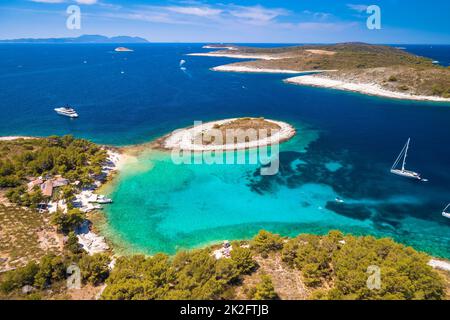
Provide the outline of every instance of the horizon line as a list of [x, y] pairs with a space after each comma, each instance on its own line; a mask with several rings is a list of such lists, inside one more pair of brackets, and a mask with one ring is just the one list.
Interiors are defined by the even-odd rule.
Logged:
[[[160, 44], [276, 44], [299, 45], [309, 44], [314, 45], [329, 45], [333, 44], [356, 43], [374, 45], [450, 45], [450, 43], [396, 43], [374, 42], [351, 41], [331, 42], [238, 42], [226, 41], [222, 42], [202, 41], [156, 41], [149, 41], [146, 43], [124, 42], [80, 42], [76, 43], [64, 42], [57, 43], [51, 42], [32, 42], [26, 41], [20, 42], [20, 38], [16, 39], [0, 39], [0, 44], [53, 44], [57, 45], [78, 44], [92, 44], [96, 45], [113, 44], [130, 44], [137, 45]], [[21, 38], [24, 39], [32, 39], [36, 40], [45, 39], [65, 39], [63, 38]]]

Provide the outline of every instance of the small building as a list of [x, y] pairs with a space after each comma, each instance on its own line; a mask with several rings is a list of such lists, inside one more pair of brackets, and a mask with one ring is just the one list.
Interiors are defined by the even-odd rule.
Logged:
[[32, 181], [30, 181], [27, 185], [27, 191], [29, 192], [33, 190], [35, 186], [41, 186], [43, 184], [43, 180], [41, 178], [37, 178], [39, 179], [36, 179]]
[[43, 195], [47, 197], [52, 197], [53, 193], [53, 182], [50, 180], [48, 180], [41, 184], [41, 190]]
[[67, 179], [60, 177], [58, 177], [52, 180], [53, 186], [55, 188], [64, 186], [69, 184], [69, 181]]

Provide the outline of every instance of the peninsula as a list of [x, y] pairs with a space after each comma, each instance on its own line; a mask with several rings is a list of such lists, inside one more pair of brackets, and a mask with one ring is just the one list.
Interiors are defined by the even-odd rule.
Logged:
[[[242, 72], [293, 73], [318, 73], [313, 75], [295, 77], [286, 79], [286, 83], [330, 88], [398, 99], [438, 101], [443, 102], [450, 102], [450, 69], [436, 64], [431, 59], [414, 55], [394, 47], [361, 43], [343, 43], [331, 45], [312, 45], [271, 48], [260, 48], [233, 46], [207, 53], [194, 53], [189, 55], [217, 57], [225, 57], [256, 60], [235, 63], [211, 68], [215, 71]], [[212, 46], [206, 46], [210, 48], [219, 48]]]

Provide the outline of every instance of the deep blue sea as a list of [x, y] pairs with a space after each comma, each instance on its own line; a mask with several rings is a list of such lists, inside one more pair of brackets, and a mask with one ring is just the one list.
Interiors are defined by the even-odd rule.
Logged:
[[[5, 44], [0, 46], [0, 135], [31, 135], [40, 136], [71, 134], [101, 143], [121, 146], [146, 142], [180, 127], [192, 125], [194, 120], [212, 120], [241, 116], [261, 116], [290, 122], [299, 130], [296, 138], [282, 146], [280, 174], [272, 177], [259, 177], [257, 168], [250, 166], [176, 166], [159, 154], [142, 155], [140, 170], [132, 166], [122, 172], [110, 194], [115, 202], [107, 211], [110, 232], [137, 250], [148, 252], [162, 251], [173, 252], [180, 248], [195, 247], [213, 241], [252, 236], [261, 228], [292, 235], [302, 232], [323, 233], [335, 228], [348, 232], [392, 237], [401, 242], [436, 255], [450, 258], [450, 220], [441, 217], [441, 211], [450, 200], [450, 105], [441, 103], [400, 101], [326, 89], [296, 86], [283, 83], [287, 75], [225, 73], [213, 72], [209, 68], [239, 60], [224, 58], [185, 56], [186, 53], [207, 51], [198, 44], [159, 44], [129, 45], [136, 51], [129, 53], [114, 53], [115, 45], [47, 45]], [[430, 181], [419, 183], [391, 175], [388, 171], [409, 136], [412, 140], [407, 167], [420, 172]], [[403, 46], [412, 53], [427, 56], [446, 66], [450, 65], [450, 46]], [[67, 103], [75, 107], [81, 117], [75, 120], [58, 116], [52, 109]], [[184, 71], [179, 67], [180, 59], [186, 60]], [[335, 197], [343, 199], [345, 203], [336, 203]]]

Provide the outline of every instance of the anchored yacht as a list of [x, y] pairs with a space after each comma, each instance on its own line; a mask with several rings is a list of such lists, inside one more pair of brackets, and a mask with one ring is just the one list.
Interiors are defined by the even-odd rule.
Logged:
[[59, 108], [55, 108], [54, 110], [60, 115], [66, 116], [72, 118], [77, 118], [78, 116], [77, 112], [72, 108], [68, 107], [61, 107]]
[[[410, 143], [410, 138], [409, 138], [395, 162], [392, 167], [390, 171], [392, 173], [401, 176], [405, 177], [419, 180], [426, 181], [426, 179], [422, 179], [419, 173], [405, 169], [406, 161], [407, 156]], [[400, 162], [402, 162], [402, 165], [400, 169], [397, 169], [397, 167]]]
[[443, 211], [442, 214], [442, 216], [450, 219], [450, 202]]

